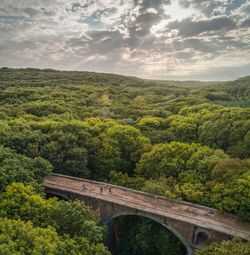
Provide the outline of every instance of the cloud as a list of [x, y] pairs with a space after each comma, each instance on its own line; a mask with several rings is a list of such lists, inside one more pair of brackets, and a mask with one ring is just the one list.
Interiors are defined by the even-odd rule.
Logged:
[[234, 11], [239, 8], [247, 2], [247, 0], [212, 0], [214, 1], [208, 0], [201, 0], [203, 1], [197, 0], [179, 0], [180, 4], [184, 7], [187, 8], [191, 6], [192, 6], [201, 12], [208, 17], [222, 15], [229, 15]]
[[170, 0], [153, 0], [155, 1], [147, 0], [134, 0], [134, 5], [139, 7], [140, 11], [143, 12], [148, 9], [152, 8], [157, 10], [162, 9], [163, 5], [168, 5], [170, 4]]
[[241, 27], [246, 28], [250, 27], [250, 19], [246, 19], [248, 20], [244, 20], [241, 24]]
[[171, 22], [173, 23], [169, 24], [167, 28], [171, 30], [172, 29], [177, 29], [179, 35], [185, 37], [189, 37], [196, 36], [202, 33], [213, 32], [215, 32], [223, 30], [223, 32], [233, 29], [237, 26], [236, 25], [234, 21], [228, 17], [220, 17], [218, 18], [209, 19], [207, 20], [193, 21], [189, 18], [186, 19], [179, 22], [180, 21]]
[[[235, 69], [240, 73], [245, 72], [250, 58], [250, 39], [249, 32], [250, 6], [248, 2], [243, 0], [217, 0], [213, 1], [183, 0], [101, 0], [9, 0], [1, 0], [0, 7], [0, 63], [4, 66], [16, 67], [23, 66], [77, 70], [88, 70], [106, 72], [114, 72], [150, 78], [160, 78], [197, 77], [210, 79], [211, 74], [215, 73], [214, 66], [219, 65], [219, 70], [223, 70], [223, 64], [229, 78], [230, 63], [234, 68], [236, 60], [239, 66]], [[232, 51], [238, 54], [232, 56]]]

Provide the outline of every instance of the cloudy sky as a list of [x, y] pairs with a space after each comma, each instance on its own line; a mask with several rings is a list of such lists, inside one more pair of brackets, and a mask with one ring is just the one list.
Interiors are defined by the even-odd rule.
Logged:
[[17, 67], [29, 67], [50, 68], [68, 70], [82, 70], [117, 73], [155, 79], [176, 79], [227, 80], [250, 74], [250, 0], [244, 0], [89, 0], [0, 0], [0, 66]]

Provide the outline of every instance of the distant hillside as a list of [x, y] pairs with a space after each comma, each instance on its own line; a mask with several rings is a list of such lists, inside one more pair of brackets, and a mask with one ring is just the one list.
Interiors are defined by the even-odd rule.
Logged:
[[152, 80], [156, 83], [167, 84], [173, 86], [183, 87], [190, 88], [196, 88], [207, 87], [212, 85], [216, 85], [224, 83], [225, 82], [215, 81], [205, 81], [189, 80], [185, 81], [169, 80]]
[[97, 84], [107, 84], [117, 86], [123, 85], [127, 86], [144, 87], [150, 87], [156, 85], [160, 87], [178, 87], [190, 89], [201, 89], [203, 88], [207, 91], [215, 93], [224, 94], [223, 99], [230, 97], [236, 98], [249, 97], [250, 91], [250, 75], [233, 81], [222, 82], [218, 81], [210, 81], [206, 82], [202, 81], [189, 81], [161, 80], [155, 80], [143, 79], [135, 77], [115, 74], [80, 71], [62, 71], [50, 69], [40, 69], [32, 68], [16, 69], [4, 67], [0, 69], [0, 88], [9, 85], [17, 85], [17, 80], [19, 85], [30, 85], [39, 87], [55, 85], [75, 84], [79, 85], [84, 83]]
[[17, 69], [5, 68], [0, 68], [0, 80], [2, 85], [9, 85], [16, 84], [16, 80], [21, 85], [27, 85], [32, 83], [33, 86], [43, 86], [57, 84], [57, 85], [62, 84], [96, 83], [100, 84], [121, 85], [135, 86], [142, 87], [146, 87], [151, 86], [155, 84], [163, 86], [169, 86], [189, 88], [197, 88], [210, 86], [214, 84], [218, 84], [219, 82], [185, 81], [163, 80], [156, 80], [142, 79], [135, 77], [119, 75], [115, 74], [103, 73], [90, 72], [82, 71], [61, 71], [50, 69], [37, 69], [33, 68]]
[[250, 76], [246, 76], [233, 81], [230, 81], [221, 83], [204, 88], [206, 98], [216, 103], [229, 107], [250, 107]]
[[1, 83], [10, 85], [15, 84], [16, 80], [20, 84], [26, 85], [32, 82], [33, 86], [40, 86], [53, 85], [54, 83], [59, 84], [65, 84], [69, 83], [72, 84], [87, 83], [85, 82], [92, 83], [107, 83], [112, 85], [129, 84], [139, 84], [143, 85], [145, 81], [141, 79], [135, 77], [131, 77], [113, 74], [101, 73], [77, 71], [61, 71], [49, 69], [36, 69], [32, 68], [18, 69], [14, 69], [3, 67], [5, 68], [0, 68], [0, 79]]
[[246, 76], [233, 81], [223, 83], [221, 86], [225, 89], [227, 93], [234, 97], [249, 97], [250, 95], [250, 76]]

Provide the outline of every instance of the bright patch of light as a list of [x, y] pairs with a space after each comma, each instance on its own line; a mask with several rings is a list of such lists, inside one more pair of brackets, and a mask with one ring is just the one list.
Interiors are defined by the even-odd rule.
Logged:
[[158, 13], [156, 9], [152, 8], [148, 8], [150, 9], [147, 9], [147, 13], [152, 13], [157, 14]]
[[151, 31], [151, 33], [155, 35], [157, 37], [161, 37], [159, 36], [163, 35], [161, 31], [163, 31], [166, 26], [169, 22], [169, 20], [162, 20], [156, 25], [152, 26]]
[[171, 21], [175, 21], [176, 20], [180, 21], [195, 14], [195, 10], [191, 8], [187, 8], [181, 7], [178, 1], [177, 0], [173, 1], [172, 1], [171, 5], [168, 5], [164, 7], [164, 13], [170, 17], [169, 22]]
[[[197, 16], [197, 9], [196, 12], [193, 8], [189, 7], [190, 8], [181, 7], [178, 0], [175, 0], [169, 5], [164, 6], [164, 12], [168, 19], [161, 20], [158, 24], [154, 25], [151, 29], [151, 33], [155, 35], [157, 37], [161, 37], [164, 33], [164, 28], [166, 28], [167, 24], [173, 21], [180, 21], [186, 18], [194, 16], [195, 13]], [[173, 34], [169, 35], [168, 36], [168, 37], [172, 37], [175, 35]]]

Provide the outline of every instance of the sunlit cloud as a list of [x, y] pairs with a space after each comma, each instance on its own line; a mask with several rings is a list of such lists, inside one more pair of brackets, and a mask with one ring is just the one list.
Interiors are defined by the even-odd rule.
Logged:
[[[250, 8], [249, 1], [243, 0], [206, 0], [202, 1], [194, 0], [102, 0], [21, 0], [1, 0], [0, 5], [0, 62], [2, 66], [17, 67], [34, 67], [73, 70], [85, 70], [118, 73], [156, 79], [202, 79], [207, 80], [230, 79], [249, 74], [250, 66]], [[232, 72], [233, 68], [237, 71]]]
[[168, 22], [177, 20], [180, 21], [188, 17], [192, 17], [196, 14], [197, 16], [197, 10], [190, 6], [186, 8], [184, 8], [180, 5], [178, 1], [172, 1], [170, 5], [166, 6], [164, 6], [164, 12], [168, 17], [169, 15], [169, 19]]

